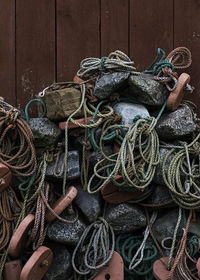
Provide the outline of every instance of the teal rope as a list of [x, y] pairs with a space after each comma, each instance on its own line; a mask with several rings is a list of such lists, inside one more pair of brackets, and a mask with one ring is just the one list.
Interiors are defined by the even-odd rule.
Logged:
[[[163, 69], [161, 68], [167, 67], [171, 68], [172, 72], [175, 69], [173, 63], [172, 63], [169, 61], [164, 59], [166, 55], [164, 51], [160, 48], [158, 48], [157, 53], [157, 54], [154, 60], [148, 68], [148, 69], [143, 72], [143, 73], [148, 74], [148, 73], [151, 74], [156, 75]], [[161, 56], [160, 60], [159, 61], [160, 54]]]
[[42, 104], [43, 108], [43, 112], [41, 116], [39, 117], [43, 118], [46, 114], [46, 104], [40, 99], [33, 99], [29, 101], [26, 105], [25, 110], [25, 114], [27, 123], [29, 123], [29, 118], [30, 120], [28, 112], [29, 107], [32, 102], [38, 102]]
[[[32, 176], [25, 181], [19, 184], [18, 189], [21, 191], [26, 191], [30, 189], [34, 182], [37, 174], [37, 172], [34, 172]], [[27, 187], [22, 187], [27, 184], [28, 184]]]
[[150, 238], [148, 238], [146, 243], [145, 245], [144, 256], [141, 263], [140, 264], [137, 268], [138, 269], [133, 269], [132, 271], [128, 269], [129, 265], [134, 253], [140, 245], [142, 241], [141, 242], [141, 237], [137, 236], [133, 236], [128, 234], [124, 234], [116, 237], [116, 241], [115, 250], [122, 256], [124, 263], [125, 275], [125, 279], [137, 279], [138, 275], [140, 277], [142, 276], [144, 280], [153, 280], [153, 265], [154, 261], [158, 258], [158, 252], [156, 246], [155, 246]]
[[105, 65], [105, 61], [109, 58], [107, 57], [101, 57], [100, 64], [101, 68], [98, 70], [103, 71], [107, 70], [106, 69], [104, 63]]

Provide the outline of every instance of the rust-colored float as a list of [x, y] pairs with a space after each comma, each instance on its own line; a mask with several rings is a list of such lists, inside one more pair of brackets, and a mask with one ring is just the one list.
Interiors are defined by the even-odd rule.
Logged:
[[119, 253], [115, 251], [109, 263], [109, 265], [104, 267], [100, 273], [93, 279], [96, 280], [104, 280], [108, 279], [113, 280], [124, 280], [124, 265], [123, 260]]
[[[53, 207], [53, 211], [58, 215], [60, 215], [64, 210], [65, 209], [69, 206], [76, 196], [78, 192], [76, 188], [73, 186], [71, 186], [67, 191], [65, 196], [63, 198], [63, 196], [58, 200], [57, 201]], [[46, 218], [47, 222], [51, 222], [56, 219], [56, 217], [52, 212], [48, 210], [46, 214]]]
[[[163, 257], [159, 259], [154, 262], [153, 269], [153, 274], [155, 278], [155, 279], [160, 280], [167, 280], [168, 277], [170, 272], [167, 268], [169, 259], [169, 257]], [[172, 264], [174, 263], [174, 259], [172, 259]], [[179, 280], [175, 277], [173, 279], [175, 280]]]
[[[101, 192], [104, 199], [106, 201], [110, 203], [117, 204], [125, 202], [135, 198], [141, 194], [143, 192], [137, 190], [133, 192], [119, 191], [119, 187], [115, 185], [114, 184], [110, 179], [106, 184], [102, 187]], [[123, 177], [119, 175], [116, 176], [116, 180], [118, 183], [122, 183], [123, 181]]]
[[53, 255], [52, 250], [44, 246], [40, 246], [32, 255], [26, 263], [21, 271], [20, 280], [41, 280], [45, 274], [48, 270], [52, 262], [53, 258]]
[[22, 255], [23, 251], [27, 244], [28, 237], [28, 233], [34, 222], [35, 216], [32, 214], [30, 214], [26, 216], [20, 224], [15, 232], [12, 237], [10, 241], [8, 249], [8, 253], [11, 257], [16, 258], [20, 257]]
[[19, 280], [22, 269], [22, 264], [21, 260], [17, 259], [19, 260], [10, 261], [5, 264], [4, 271], [4, 280]]
[[185, 92], [184, 87], [185, 89], [186, 84], [190, 82], [190, 75], [186, 74], [187, 73], [182, 73], [178, 79], [177, 86], [175, 90], [171, 92], [168, 98], [167, 103], [167, 108], [172, 111], [175, 111], [177, 109], [181, 102], [184, 96]]

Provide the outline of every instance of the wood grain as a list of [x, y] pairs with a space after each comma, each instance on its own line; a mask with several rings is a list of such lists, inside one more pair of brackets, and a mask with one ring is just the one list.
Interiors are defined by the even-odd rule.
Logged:
[[55, 78], [55, 0], [42, 0], [44, 1], [37, 0], [31, 1], [21, 0], [16, 2], [16, 24], [17, 28], [16, 33], [16, 51], [17, 97], [17, 105], [23, 108], [29, 99], [33, 98], [45, 87], [52, 83]]
[[0, 96], [4, 97], [5, 101], [15, 106], [16, 104], [15, 81], [15, 1], [9, 0], [4, 1], [0, 1], [0, 9], [1, 13], [0, 20], [0, 26], [1, 30], [0, 35], [0, 66], [1, 64], [0, 79], [1, 91]]
[[100, 9], [99, 0], [92, 0], [94, 1], [86, 0], [82, 1], [76, 0], [71, 0], [65, 1], [61, 0], [57, 0], [57, 68], [57, 73], [58, 81], [71, 81], [79, 68], [81, 60], [87, 57], [100, 57], [100, 33], [99, 29], [100, 19]]

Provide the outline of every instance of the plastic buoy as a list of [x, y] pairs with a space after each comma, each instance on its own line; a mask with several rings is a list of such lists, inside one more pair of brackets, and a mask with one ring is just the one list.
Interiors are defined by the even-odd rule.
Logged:
[[175, 90], [171, 92], [168, 98], [167, 103], [167, 108], [172, 111], [175, 111], [177, 109], [181, 102], [184, 96], [185, 92], [184, 87], [185, 89], [186, 84], [190, 82], [190, 75], [186, 74], [187, 73], [182, 73], [178, 79], [177, 84], [177, 86]]
[[18, 258], [23, 252], [23, 251], [27, 244], [28, 234], [29, 231], [34, 222], [34, 218], [35, 218], [33, 214], [28, 214], [20, 224], [15, 232], [12, 237], [8, 248], [8, 253], [11, 257], [16, 258]]
[[53, 255], [52, 250], [44, 246], [41, 246], [35, 251], [26, 263], [21, 271], [20, 280], [33, 280], [38, 279], [36, 280], [41, 280], [45, 274], [48, 270], [52, 262], [53, 259]]
[[0, 192], [4, 191], [9, 185], [11, 180], [11, 176], [12, 177], [10, 169], [5, 165], [1, 163], [0, 164]]
[[106, 279], [115, 280], [124, 280], [124, 265], [122, 257], [115, 251], [109, 263], [109, 265], [104, 267], [100, 273], [93, 279], [96, 280], [108, 280]]
[[[69, 206], [76, 196], [78, 192], [76, 188], [73, 186], [71, 186], [67, 191], [66, 195], [58, 200], [53, 207], [53, 211], [58, 215], [60, 215], [64, 210], [65, 209]], [[48, 210], [46, 214], [46, 218], [47, 222], [51, 222], [56, 219], [56, 216]]]
[[[143, 192], [137, 190], [133, 192], [119, 191], [119, 187], [115, 185], [114, 184], [110, 179], [106, 184], [102, 187], [101, 192], [104, 199], [106, 201], [110, 203], [117, 204], [133, 199], [140, 195]], [[117, 175], [116, 180], [119, 183], [123, 182], [123, 177], [119, 175]]]
[[22, 264], [21, 260], [15, 260], [13, 261], [8, 262], [5, 264], [4, 271], [4, 280], [19, 280], [22, 269]]

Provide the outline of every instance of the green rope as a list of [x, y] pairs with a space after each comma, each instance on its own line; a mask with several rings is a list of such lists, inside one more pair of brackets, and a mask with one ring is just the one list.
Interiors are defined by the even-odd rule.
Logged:
[[33, 99], [29, 101], [26, 105], [25, 110], [25, 114], [27, 123], [29, 123], [29, 118], [30, 120], [28, 112], [29, 107], [32, 102], [38, 102], [42, 104], [43, 108], [43, 112], [41, 116], [39, 117], [43, 118], [46, 114], [46, 104], [40, 99]]
[[[199, 133], [196, 138], [189, 144], [184, 143], [183, 147], [177, 151], [177, 149], [173, 148], [165, 155], [162, 166], [162, 174], [165, 185], [169, 188], [172, 198], [176, 204], [185, 209], [200, 209], [200, 199], [199, 201], [200, 193], [200, 188], [199, 184], [200, 176], [200, 159], [199, 157], [200, 145], [199, 141], [200, 137]], [[169, 160], [169, 156], [170, 158], [173, 154], [173, 158]]]
[[[160, 48], [158, 48], [157, 53], [157, 54], [154, 60], [148, 68], [148, 70], [146, 70], [142, 73], [149, 74], [157, 75], [162, 69], [162, 68], [166, 67], [171, 68], [172, 72], [175, 69], [173, 63], [172, 63], [169, 61], [164, 59], [166, 55], [164, 51]], [[159, 61], [160, 54], [161, 56], [160, 60]]]
[[[154, 279], [153, 274], [153, 265], [155, 261], [158, 257], [158, 252], [156, 247], [153, 243], [150, 237], [146, 241], [144, 249], [144, 254], [142, 260], [138, 266], [132, 270], [129, 269], [129, 265], [133, 256], [134, 252], [141, 246], [142, 242], [141, 236], [135, 236], [127, 234], [123, 234], [116, 237], [116, 244], [115, 249], [122, 257], [124, 262], [125, 278], [126, 279], [137, 279], [137, 277], [142, 277], [142, 279], [147, 280], [152, 280]], [[140, 259], [136, 259], [137, 262]]]
[[[21, 191], [26, 191], [31, 188], [36, 178], [37, 172], [33, 172], [35, 173], [30, 177], [32, 178], [29, 178], [23, 182], [19, 184], [18, 189]], [[27, 187], [22, 187], [26, 185], [27, 185]]]
[[100, 64], [98, 64], [102, 67], [98, 70], [105, 71], [106, 70], [105, 65], [105, 61], [109, 58], [107, 57], [101, 57]]

